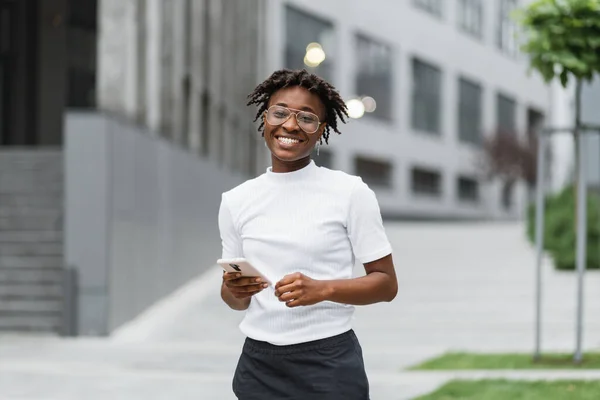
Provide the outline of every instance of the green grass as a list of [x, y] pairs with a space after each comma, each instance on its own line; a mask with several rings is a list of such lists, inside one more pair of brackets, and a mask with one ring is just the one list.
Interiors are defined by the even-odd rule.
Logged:
[[529, 400], [598, 400], [600, 396], [600, 381], [535, 381], [485, 380], [472, 381], [454, 380], [444, 385], [433, 393], [416, 398], [415, 400]]
[[600, 369], [600, 353], [594, 353], [584, 354], [582, 364], [575, 364], [573, 361], [573, 356], [569, 354], [544, 354], [539, 361], [534, 362], [531, 354], [489, 354], [467, 353], [448, 353], [436, 358], [431, 359], [410, 368], [412, 370], [487, 370], [508, 369], [512, 370], [529, 369]]

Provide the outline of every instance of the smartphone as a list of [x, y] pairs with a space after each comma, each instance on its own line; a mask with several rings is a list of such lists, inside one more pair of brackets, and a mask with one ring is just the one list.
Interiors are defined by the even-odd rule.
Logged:
[[244, 258], [236, 258], [232, 259], [221, 259], [217, 260], [217, 264], [222, 267], [224, 271], [232, 273], [238, 272], [242, 274], [242, 277], [259, 277], [265, 282], [271, 285], [269, 279], [247, 260]]

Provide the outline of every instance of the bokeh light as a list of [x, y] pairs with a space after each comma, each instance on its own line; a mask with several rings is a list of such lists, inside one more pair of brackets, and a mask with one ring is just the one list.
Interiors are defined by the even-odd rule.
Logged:
[[369, 96], [366, 96], [362, 98], [362, 103], [364, 106], [365, 112], [366, 112], [370, 113], [375, 111], [376, 107], [376, 102], [374, 98]]
[[308, 45], [306, 49], [306, 54], [304, 58], [304, 62], [307, 66], [312, 67], [316, 67], [320, 65], [325, 59], [326, 55], [322, 47], [319, 43], [315, 43], [313, 42]]
[[358, 99], [354, 98], [346, 102], [347, 107], [348, 109], [348, 113], [351, 118], [356, 119], [360, 118], [364, 115], [365, 111], [365, 107], [362, 101]]

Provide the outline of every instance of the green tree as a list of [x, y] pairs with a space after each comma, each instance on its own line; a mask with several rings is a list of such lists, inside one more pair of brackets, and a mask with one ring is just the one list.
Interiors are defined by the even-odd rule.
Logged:
[[[538, 71], [547, 83], [558, 77], [563, 87], [567, 87], [570, 79], [575, 79], [576, 85], [575, 124], [573, 133], [575, 145], [575, 176], [578, 177], [581, 121], [581, 90], [583, 81], [592, 81], [595, 75], [600, 73], [600, 0], [535, 0], [516, 15], [521, 27], [524, 41], [521, 47], [522, 51], [529, 56], [531, 69]], [[575, 178], [575, 191], [577, 186], [577, 178]]]
[[[521, 50], [530, 56], [530, 67], [540, 73], [547, 83], [558, 77], [565, 88], [571, 78], [575, 79], [575, 124], [573, 132], [575, 145], [575, 178], [573, 195], [575, 212], [577, 216], [577, 187], [582, 183], [578, 181], [580, 164], [581, 128], [581, 90], [583, 81], [592, 81], [600, 71], [600, 0], [535, 0], [522, 10], [519, 17], [524, 39]], [[581, 328], [582, 304], [578, 299], [578, 314], [577, 347], [574, 359], [577, 363], [581, 362]], [[557, 264], [570, 265], [572, 260], [563, 259], [557, 260]], [[565, 243], [569, 247], [575, 247], [575, 243], [571, 240]], [[576, 218], [573, 218], [574, 232], [577, 232]], [[581, 280], [579, 280], [579, 296], [582, 294]], [[560, 238], [565, 236], [558, 232], [552, 232]], [[564, 218], [557, 218], [562, 223], [569, 220]], [[563, 254], [555, 252], [555, 258]], [[568, 207], [564, 212], [569, 212]]]

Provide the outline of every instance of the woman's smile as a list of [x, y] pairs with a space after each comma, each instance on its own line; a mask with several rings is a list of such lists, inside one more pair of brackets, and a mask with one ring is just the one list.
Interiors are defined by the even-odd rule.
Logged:
[[299, 146], [304, 144], [305, 141], [299, 138], [295, 137], [286, 136], [280, 135], [275, 135], [275, 140], [279, 145], [281, 147], [284, 149], [293, 149], [299, 147]]

